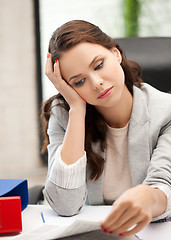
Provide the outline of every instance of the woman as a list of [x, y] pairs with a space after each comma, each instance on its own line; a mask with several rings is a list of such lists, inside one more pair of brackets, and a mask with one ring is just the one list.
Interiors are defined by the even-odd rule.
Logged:
[[116, 41], [101, 31], [96, 25], [80, 20], [75, 20], [67, 23], [56, 30], [53, 34], [49, 44], [49, 51], [47, 55], [46, 74], [60, 93], [48, 100], [43, 107], [42, 117], [44, 125], [45, 140], [43, 150], [48, 149], [48, 175], [45, 188], [47, 201], [58, 214], [65, 216], [70, 216], [78, 213], [84, 203], [95, 205], [114, 204], [111, 213], [102, 224], [104, 231], [126, 236], [135, 234], [150, 222], [167, 217], [171, 208], [171, 156], [170, 152], [171, 144], [171, 95], [161, 92], [146, 84], [142, 83], [140, 76], [140, 67], [134, 62], [127, 60], [122, 50]]

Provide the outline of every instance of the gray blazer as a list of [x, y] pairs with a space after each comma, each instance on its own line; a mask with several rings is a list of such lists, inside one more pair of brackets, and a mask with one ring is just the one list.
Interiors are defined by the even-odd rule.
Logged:
[[[129, 126], [128, 139], [128, 151], [130, 168], [133, 186], [144, 183], [153, 186], [161, 186], [168, 194], [171, 193], [171, 94], [161, 92], [147, 84], [144, 83], [140, 89], [134, 86], [133, 93], [133, 107]], [[53, 103], [52, 113], [49, 122], [48, 131], [50, 142], [48, 149], [49, 156], [48, 163], [48, 174], [45, 189], [45, 194], [48, 201], [52, 208], [59, 214], [68, 216], [76, 214], [85, 203], [93, 205], [103, 205], [104, 203], [102, 192], [103, 174], [101, 176], [97, 181], [91, 181], [88, 179], [90, 172], [87, 165], [87, 181], [82, 187], [74, 189], [66, 189], [58, 187], [51, 179], [51, 175], [55, 174], [54, 170], [55, 154], [58, 147], [62, 143], [67, 125], [68, 119], [68, 112], [56, 105], [56, 99]], [[97, 143], [93, 147], [95, 151], [100, 151]], [[100, 154], [102, 154], [105, 160], [106, 151]], [[164, 217], [168, 215], [167, 211]], [[170, 205], [167, 209], [170, 210]]]

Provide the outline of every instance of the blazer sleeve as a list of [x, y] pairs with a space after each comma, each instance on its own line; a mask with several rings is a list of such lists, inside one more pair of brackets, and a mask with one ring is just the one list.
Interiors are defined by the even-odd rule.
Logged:
[[87, 194], [86, 185], [86, 152], [80, 160], [79, 158], [75, 164], [67, 165], [63, 162], [61, 158], [60, 151], [65, 134], [65, 122], [67, 125], [67, 112], [63, 109], [62, 111], [60, 106], [57, 106], [52, 107], [51, 115], [49, 120], [48, 129], [49, 140], [50, 142], [48, 146], [48, 175], [46, 180], [45, 189], [45, 196], [49, 204], [59, 215], [66, 216], [71, 216], [77, 214], [85, 202]]
[[163, 127], [160, 132], [156, 147], [154, 148], [147, 174], [147, 175], [143, 183], [146, 184], [150, 185], [152, 187], [156, 187], [163, 191], [167, 197], [167, 208], [165, 212], [161, 215], [153, 219], [153, 221], [155, 221], [166, 217], [170, 215], [171, 213], [171, 121]]

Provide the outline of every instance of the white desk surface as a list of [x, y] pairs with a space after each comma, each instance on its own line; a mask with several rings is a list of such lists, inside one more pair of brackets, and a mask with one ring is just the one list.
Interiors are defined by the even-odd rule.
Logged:
[[[17, 237], [23, 235], [24, 233], [28, 233], [37, 229], [43, 226], [46, 223], [43, 223], [41, 215], [41, 212], [45, 212], [44, 213], [48, 212], [48, 214], [52, 212], [53, 217], [54, 219], [54, 213], [52, 209], [47, 205], [28, 205], [26, 209], [22, 212], [22, 218], [23, 232], [18, 235], [12, 236], [6, 235], [8, 236], [1, 236], [0, 234], [0, 240], [8, 240], [17, 239]], [[171, 240], [171, 222], [165, 222], [161, 223], [154, 223], [150, 224], [137, 234], [138, 236], [144, 240]], [[107, 213], [109, 212], [107, 208]], [[110, 206], [109, 209], [110, 211]]]

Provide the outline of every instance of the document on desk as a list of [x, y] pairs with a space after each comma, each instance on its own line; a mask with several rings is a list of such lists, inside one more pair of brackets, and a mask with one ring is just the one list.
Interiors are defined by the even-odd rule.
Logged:
[[62, 217], [60, 216], [48, 206], [42, 206], [40, 214], [43, 213], [44, 220], [44, 224], [42, 224], [42, 226], [35, 230], [29, 233], [24, 234], [17, 237], [16, 239], [25, 240], [32, 239], [36, 240], [36, 239], [40, 240], [55, 239], [59, 238], [73, 235], [85, 232], [92, 231], [99, 229], [100, 229], [100, 220], [103, 220], [109, 213], [111, 209], [111, 206], [85, 206], [81, 209], [80, 213], [74, 216], [70, 217]]
[[[74, 216], [70, 217], [62, 217], [57, 214], [48, 206], [42, 206], [41, 211], [40, 209], [40, 214], [43, 213], [43, 221], [42, 226], [34, 230], [34, 231], [19, 235], [19, 236], [15, 237], [15, 239], [22, 240], [43, 240], [58, 239], [58, 238], [70, 236], [82, 233], [93, 231], [100, 229], [101, 229], [100, 224], [101, 226], [100, 221], [104, 220], [107, 217], [111, 210], [112, 206], [85, 206], [81, 209], [80, 213]], [[131, 238], [131, 240], [133, 239], [135, 238]]]
[[163, 222], [159, 223], [152, 223], [147, 226], [142, 230], [138, 233], [138, 235], [141, 239], [146, 240], [171, 240], [171, 222]]

